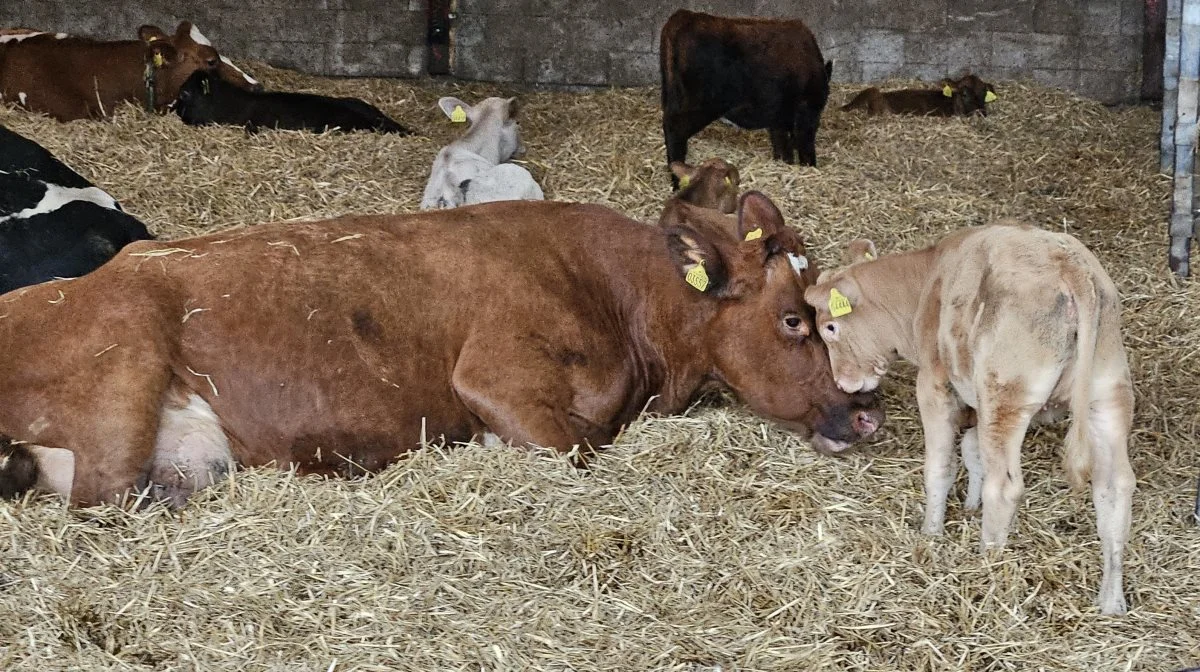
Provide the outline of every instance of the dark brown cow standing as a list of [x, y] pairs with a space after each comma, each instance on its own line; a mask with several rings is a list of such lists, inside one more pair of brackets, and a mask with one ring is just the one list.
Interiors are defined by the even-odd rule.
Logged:
[[189, 22], [181, 22], [173, 36], [154, 26], [146, 25], [139, 28], [139, 40], [105, 41], [61, 34], [21, 32], [0, 38], [0, 97], [4, 102], [19, 104], [32, 111], [44, 113], [60, 121], [110, 116], [120, 104], [127, 101], [162, 112], [176, 97], [184, 81], [197, 70], [213, 71], [231, 83], [247, 90], [261, 90], [259, 84], [219, 54], [207, 39]]
[[793, 271], [804, 245], [768, 199], [754, 191], [742, 197], [736, 239], [719, 212], [698, 209], [663, 228], [637, 222], [601, 206], [547, 202], [502, 202], [406, 216], [347, 217], [324, 222], [273, 224], [167, 243], [135, 243], [90, 276], [29, 287], [0, 297], [0, 433], [29, 444], [0, 444], [0, 489], [11, 494], [32, 486], [29, 465], [36, 458], [42, 473], [35, 479], [82, 505], [108, 501], [149, 480], [160, 486], [159, 496], [177, 503], [218, 477], [227, 465], [295, 464], [304, 472], [375, 470], [418, 446], [421, 435], [456, 442], [489, 432], [508, 442], [558, 447], [603, 446], [641, 412], [678, 413], [707, 388], [729, 388], [755, 412], [791, 430], [820, 432], [814, 442], [849, 443], [873, 432], [883, 418], [875, 397], [842, 393], [834, 385], [824, 345], [812, 335], [813, 313], [802, 300], [816, 270]]
[[993, 86], [974, 75], [968, 74], [956, 80], [942, 79], [939, 89], [906, 89], [884, 92], [875, 87], [867, 88], [840, 109], [847, 111], [859, 109], [866, 110], [870, 115], [897, 114], [943, 116], [969, 116], [975, 114], [987, 116], [987, 104], [996, 99], [996, 94]]
[[[668, 163], [686, 160], [688, 139], [722, 116], [742, 129], [769, 129], [774, 159], [816, 166], [815, 140], [820, 118], [828, 97], [832, 62], [824, 62], [814, 35], [801, 21], [757, 18], [721, 17], [679, 9], [665, 22], [660, 35], [660, 60], [664, 136]], [[678, 186], [678, 178], [672, 175], [672, 183]]]

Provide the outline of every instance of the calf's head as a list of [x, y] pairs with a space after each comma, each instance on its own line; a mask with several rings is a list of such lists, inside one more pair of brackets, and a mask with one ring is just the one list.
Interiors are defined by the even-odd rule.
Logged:
[[524, 151], [521, 141], [517, 115], [520, 107], [517, 98], [506, 98], [490, 97], [473, 106], [453, 97], [443, 97], [438, 102], [439, 107], [453, 122], [469, 122], [468, 130], [459, 141], [465, 148], [477, 153], [498, 164], [506, 161]]
[[196, 71], [182, 84], [173, 108], [175, 112], [187, 125], [204, 125], [212, 123], [217, 91], [223, 83], [220, 78], [207, 71]]
[[695, 206], [716, 210], [728, 214], [734, 213], [737, 208], [740, 177], [737, 168], [718, 158], [709, 158], [695, 167], [679, 160], [670, 164], [670, 170], [679, 180], [679, 190], [674, 196]]
[[838, 389], [832, 377], [826, 348], [814, 332], [814, 314], [804, 302], [804, 289], [815, 281], [815, 269], [809, 265], [801, 237], [785, 225], [778, 209], [760, 192], [749, 192], [741, 197], [736, 222], [714, 211], [681, 204], [662, 220], [671, 257], [687, 284], [717, 302], [714, 315], [705, 328], [705, 348], [713, 362], [713, 376], [729, 388], [756, 413], [803, 435], [811, 434], [814, 447], [823, 452], [836, 452], [873, 433], [885, 419], [875, 394], [848, 394]]
[[967, 116], [977, 114], [987, 116], [986, 104], [994, 101], [997, 97], [993, 86], [972, 74], [965, 74], [955, 81], [948, 78], [941, 81], [943, 94], [952, 99], [955, 114]]
[[[875, 247], [870, 241], [861, 240], [851, 243], [848, 247], [851, 264], [835, 272], [822, 274], [817, 282], [806, 289], [804, 299], [815, 310], [817, 330], [827, 346], [834, 379], [843, 392], [874, 391], [897, 357], [893, 324], [879, 323], [888, 299], [865, 290], [858, 276], [875, 258]], [[887, 292], [887, 287], [878, 287], [876, 294]]]
[[201, 71], [212, 73], [233, 85], [248, 91], [262, 91], [262, 85], [232, 63], [228, 58], [221, 56], [204, 35], [190, 22], [184, 21], [179, 24], [174, 35], [169, 35], [156, 26], [144, 25], [139, 28], [138, 35], [149, 51], [149, 60], [155, 69], [155, 95], [159, 104], [164, 106], [176, 99], [181, 87], [194, 72]]

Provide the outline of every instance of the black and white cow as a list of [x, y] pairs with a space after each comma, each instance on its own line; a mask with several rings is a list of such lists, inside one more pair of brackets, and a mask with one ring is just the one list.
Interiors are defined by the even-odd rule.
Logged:
[[103, 264], [129, 242], [153, 238], [142, 222], [124, 212], [112, 197], [57, 160], [44, 148], [0, 125], [0, 294], [58, 277], [76, 277], [87, 273]]
[[327, 96], [293, 92], [249, 92], [227, 83], [208, 72], [196, 71], [184, 84], [174, 105], [175, 112], [189, 125], [221, 124], [243, 126], [252, 132], [272, 128], [320, 132], [334, 128], [344, 131], [362, 130], [407, 135], [410, 131], [387, 116], [377, 108], [357, 98]]

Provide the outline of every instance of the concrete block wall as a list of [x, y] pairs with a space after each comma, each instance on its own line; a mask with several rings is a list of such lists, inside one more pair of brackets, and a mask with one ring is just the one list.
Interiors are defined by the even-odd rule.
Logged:
[[[665, 19], [680, 6], [718, 14], [800, 17], [814, 30], [825, 56], [835, 61], [834, 80], [840, 82], [868, 82], [895, 76], [934, 80], [968, 66], [987, 79], [1024, 78], [1076, 91], [1109, 103], [1136, 100], [1141, 84], [1143, 0], [908, 0], [646, 0], [455, 0], [452, 33], [452, 73], [469, 79], [551, 85], [646, 85], [658, 82], [658, 33]], [[115, 39], [132, 37], [141, 23], [156, 23], [169, 31], [181, 18], [193, 20], [225, 54], [319, 74], [359, 76], [420, 76], [426, 72], [426, 0], [211, 0], [205, 4], [173, 0], [12, 0], [0, 3], [0, 26], [24, 26]]]

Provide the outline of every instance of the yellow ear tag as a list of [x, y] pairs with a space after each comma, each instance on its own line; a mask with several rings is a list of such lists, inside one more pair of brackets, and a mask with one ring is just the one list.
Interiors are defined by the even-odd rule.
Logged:
[[732, 186], [732, 181], [730, 177], [727, 176], [724, 178], [724, 182], [727, 188]]
[[155, 53], [153, 59], [153, 63], [155, 67], [162, 67], [164, 63], [164, 59], [161, 53]]
[[204, 79], [202, 82], [202, 93], [205, 95], [211, 95], [210, 87], [210, 83], [208, 79]]
[[828, 306], [832, 317], [836, 318], [852, 313], [852, 308], [849, 299], [842, 294], [835, 288], [831, 288]]
[[461, 105], [456, 105], [450, 116], [450, 120], [455, 123], [463, 123], [467, 121], [467, 116], [465, 111]]
[[875, 257], [872, 253], [868, 251], [869, 252], [864, 252], [864, 256], [867, 261], [872, 261], [876, 258]]
[[953, 90], [951, 86], [947, 84], [943, 86], [942, 92], [945, 97], [953, 97]]
[[997, 98], [996, 94], [991, 91], [987, 91], [984, 99], [985, 103], [989, 103], [994, 102]]
[[761, 228], [756, 228], [746, 233], [744, 240], [747, 241], [751, 241], [756, 240], [762, 237], [763, 232]]
[[706, 290], [709, 284], [709, 278], [706, 271], [703, 266], [703, 262], [700, 262], [685, 274], [685, 278], [686, 282], [698, 290], [702, 292]]
[[684, 174], [679, 180], [679, 188], [682, 189], [688, 187], [690, 183], [690, 176]]

